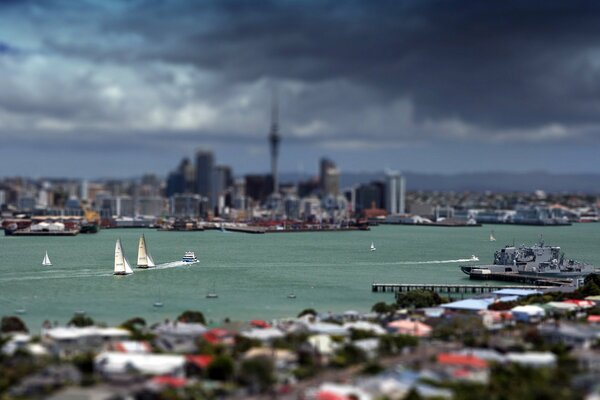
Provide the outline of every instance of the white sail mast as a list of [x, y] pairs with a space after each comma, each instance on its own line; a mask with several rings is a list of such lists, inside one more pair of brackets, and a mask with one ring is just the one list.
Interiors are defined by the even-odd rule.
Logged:
[[44, 258], [42, 262], [42, 265], [45, 266], [51, 266], [52, 264], [49, 258], [48, 253], [46, 250]]
[[141, 268], [146, 268], [149, 266], [148, 263], [147, 251], [146, 248], [145, 239], [144, 235], [141, 235], [139, 242], [138, 249], [137, 266]]
[[126, 258], [125, 258], [120, 238], [116, 241], [115, 253], [114, 274], [119, 275], [123, 275], [132, 274], [133, 272]]

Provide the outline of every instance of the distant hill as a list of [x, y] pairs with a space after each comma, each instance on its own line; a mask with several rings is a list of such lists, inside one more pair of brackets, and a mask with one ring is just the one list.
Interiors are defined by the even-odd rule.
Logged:
[[[411, 172], [404, 172], [407, 183], [407, 190], [467, 191], [482, 192], [486, 191], [499, 192], [510, 192], [514, 191], [529, 192], [540, 190], [553, 193], [564, 192], [594, 194], [600, 194], [600, 174], [590, 173], [566, 174], [559, 174], [533, 171], [524, 173], [494, 172], [463, 173], [455, 174], [430, 174]], [[347, 187], [376, 180], [382, 180], [386, 178], [383, 172], [350, 172], [341, 174], [340, 181], [340, 187]], [[294, 182], [308, 177], [293, 173], [286, 173], [281, 176], [282, 182]]]

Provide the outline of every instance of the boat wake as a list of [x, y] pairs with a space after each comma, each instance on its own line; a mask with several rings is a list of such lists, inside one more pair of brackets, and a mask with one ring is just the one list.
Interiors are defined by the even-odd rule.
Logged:
[[420, 264], [439, 264], [456, 263], [471, 262], [480, 260], [476, 257], [473, 257], [469, 258], [460, 259], [446, 260], [442, 260], [420, 261], [405, 261], [390, 263], [393, 264], [407, 265]]
[[157, 266], [148, 269], [145, 271], [158, 270], [167, 269], [181, 267], [190, 265], [193, 263], [189, 263], [181, 261], [173, 261], [175, 262], [171, 262], [155, 265]]

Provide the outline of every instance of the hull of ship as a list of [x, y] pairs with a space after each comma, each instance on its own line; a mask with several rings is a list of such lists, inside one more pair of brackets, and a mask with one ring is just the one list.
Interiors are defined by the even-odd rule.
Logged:
[[511, 273], [529, 277], [552, 278], [574, 278], [583, 277], [593, 273], [600, 272], [595, 270], [573, 271], [554, 272], [534, 273], [535, 272], [518, 271], [516, 267], [509, 266], [489, 265], [483, 265], [479, 266], [461, 266], [461, 271], [473, 278], [478, 279], [488, 279], [485, 274], [473, 274], [471, 273], [473, 269], [478, 269], [489, 270], [491, 274], [502, 273]]
[[82, 225], [80, 228], [80, 233], [85, 234], [89, 234], [98, 233], [99, 229], [99, 226], [95, 224], [92, 224], [88, 225]]

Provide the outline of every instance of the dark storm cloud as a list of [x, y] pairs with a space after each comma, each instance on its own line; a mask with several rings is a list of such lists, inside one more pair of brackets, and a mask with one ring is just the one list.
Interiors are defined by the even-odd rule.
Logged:
[[263, 78], [300, 81], [309, 84], [342, 79], [377, 91], [383, 101], [404, 97], [411, 98], [418, 121], [455, 118], [491, 132], [501, 129], [529, 129], [553, 123], [574, 126], [598, 123], [600, 115], [600, 4], [596, 2], [450, 1], [306, 1], [302, 2], [260, 1], [171, 2], [173, 1], [134, 1], [123, 8], [118, 17], [100, 20], [104, 34], [122, 33], [142, 38], [144, 46], [91, 47], [77, 42], [51, 42], [56, 49], [106, 60], [158, 60], [216, 71], [229, 81], [248, 82]]

